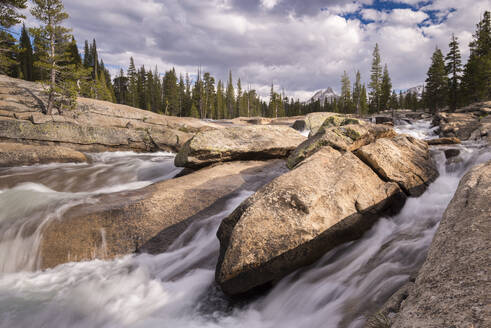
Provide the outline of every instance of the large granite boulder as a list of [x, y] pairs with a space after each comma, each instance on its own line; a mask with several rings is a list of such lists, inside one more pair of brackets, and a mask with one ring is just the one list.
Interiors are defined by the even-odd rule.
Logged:
[[300, 144], [290, 155], [287, 162], [288, 167], [292, 168], [306, 158], [310, 156], [325, 146], [330, 146], [338, 150], [345, 151], [353, 151], [363, 146], [373, 142], [377, 139], [394, 137], [396, 134], [392, 128], [385, 125], [363, 124], [351, 124], [343, 125], [342, 122], [347, 122], [351, 123], [355, 120], [350, 119], [336, 123], [335, 115], [326, 120], [326, 121], [317, 134]]
[[297, 131], [287, 126], [273, 125], [264, 126], [260, 125], [246, 126], [231, 127], [218, 130], [209, 130], [198, 133], [184, 145], [177, 155], [175, 161], [175, 165], [179, 167], [199, 168], [219, 162], [238, 160], [260, 160], [286, 157], [302, 142], [307, 139]]
[[383, 181], [365, 164], [350, 152], [342, 153], [327, 145], [304, 161], [293, 170], [275, 179], [241, 204], [230, 216], [223, 220], [217, 233], [220, 243], [220, 254], [216, 271], [216, 280], [226, 294], [239, 294], [281, 278], [299, 267], [312, 263], [328, 251], [341, 243], [358, 238], [373, 224], [380, 214], [387, 210], [398, 211], [402, 205], [406, 197], [397, 184]]
[[282, 160], [275, 160], [268, 162], [239, 162], [227, 163], [208, 168], [177, 178], [158, 183], [138, 190], [102, 195], [97, 198], [97, 202], [75, 206], [66, 212], [61, 219], [49, 221], [43, 229], [41, 237], [39, 256], [41, 268], [49, 268], [65, 262], [98, 259], [108, 259], [142, 250], [154, 252], [158, 249], [163, 252], [196, 217], [201, 212], [209, 208], [220, 199], [243, 188], [254, 190], [287, 170]]
[[379, 139], [368, 145], [362, 147], [356, 151], [356, 155], [369, 166], [386, 181], [396, 182], [408, 195], [415, 196], [421, 195], [426, 189], [429, 183], [433, 182], [438, 176], [438, 171], [435, 164], [430, 155], [428, 146], [425, 142], [410, 136], [404, 135], [400, 135], [391, 139], [385, 138]]
[[395, 328], [478, 327], [488, 327], [491, 316], [491, 309], [489, 305], [489, 296], [491, 292], [489, 284], [489, 246], [491, 242], [491, 203], [490, 199], [491, 191], [491, 160], [484, 164], [476, 166], [463, 177], [455, 194], [444, 214], [430, 248], [425, 262], [419, 272], [414, 283], [407, 292], [407, 298], [401, 302], [400, 309], [396, 309], [396, 314], [391, 327]]
[[50, 146], [37, 146], [14, 143], [0, 143], [0, 167], [5, 166], [14, 166], [53, 163], [79, 163], [86, 162], [87, 160], [86, 156], [82, 153], [66, 147]]

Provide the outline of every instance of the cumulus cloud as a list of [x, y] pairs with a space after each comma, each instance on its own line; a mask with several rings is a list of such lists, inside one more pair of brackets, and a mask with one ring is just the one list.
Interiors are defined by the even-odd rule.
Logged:
[[[480, 15], [487, 6], [487, 0], [476, 0], [471, 7], [460, 0], [436, 0], [419, 9], [413, 0], [401, 1], [416, 7], [390, 10], [372, 6], [372, 0], [353, 1], [333, 0], [300, 1], [296, 0], [214, 0], [206, 1], [184, 0], [64, 0], [65, 6], [71, 17], [69, 22], [80, 45], [86, 40], [96, 38], [101, 57], [115, 69], [128, 66], [130, 56], [134, 57], [136, 64], [152, 68], [156, 65], [162, 71], [175, 67], [178, 72], [194, 74], [199, 65], [219, 79], [226, 80], [229, 68], [233, 70], [234, 79], [241, 77], [243, 85], [250, 85], [266, 97], [272, 82], [289, 95], [306, 99], [313, 91], [330, 86], [339, 91], [341, 75], [345, 69], [353, 78], [357, 68], [361, 71], [363, 79], [367, 82], [373, 47], [377, 41], [381, 48], [383, 61], [388, 64], [395, 88], [407, 88], [423, 82], [431, 55], [436, 45], [445, 48], [453, 31], [460, 39], [464, 54]], [[441, 13], [444, 17], [436, 22], [429, 17], [429, 13]]]

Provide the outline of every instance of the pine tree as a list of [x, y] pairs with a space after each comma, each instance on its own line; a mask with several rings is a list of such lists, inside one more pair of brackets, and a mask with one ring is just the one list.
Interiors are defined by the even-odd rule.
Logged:
[[217, 110], [217, 119], [223, 119], [225, 116], [225, 112], [226, 112], [224, 99], [223, 84], [221, 80], [219, 80], [217, 86], [216, 106]]
[[128, 67], [127, 75], [128, 79], [128, 100], [127, 104], [131, 106], [136, 107], [138, 106], [138, 94], [137, 75], [136, 68], [135, 66], [133, 57], [130, 57], [130, 63]]
[[457, 37], [453, 33], [449, 47], [449, 52], [445, 58], [446, 64], [446, 73], [451, 76], [449, 80], [449, 87], [448, 89], [449, 93], [448, 97], [450, 109], [453, 111], [457, 108], [459, 99], [459, 93], [461, 77], [462, 67], [461, 56]]
[[359, 71], [359, 69], [356, 74], [356, 80], [354, 85], [353, 86], [353, 105], [356, 110], [356, 114], [361, 114], [360, 107], [360, 101], [362, 89], [361, 80], [361, 75]]
[[[11, 34], [4, 30], [0, 30], [0, 72], [11, 76], [16, 77], [20, 74], [17, 64], [18, 58], [17, 58], [19, 50], [16, 44], [15, 39]], [[26, 7], [27, 0], [2, 0], [0, 3], [0, 26], [7, 28], [9, 28], [21, 22], [21, 20], [26, 17], [20, 13], [19, 9], [25, 9]]]
[[185, 92], [186, 94], [186, 89], [184, 81], [182, 74], [180, 74], [179, 79], [178, 89], [179, 107], [179, 115], [180, 117], [184, 115], [185, 111], [184, 113], [185, 96], [186, 98]]
[[242, 107], [242, 96], [243, 98], [241, 82], [240, 77], [237, 82], [237, 89], [236, 108], [236, 115], [234, 115], [238, 117], [241, 116], [246, 116], [243, 114]]
[[430, 109], [434, 112], [436, 112], [446, 104], [447, 96], [448, 79], [446, 74], [444, 61], [443, 56], [441, 50], [437, 48], [432, 56], [432, 62], [427, 74], [426, 85], [426, 102]]
[[229, 76], [227, 84], [226, 93], [226, 104], [228, 112], [227, 114], [227, 118], [234, 118], [235, 98], [235, 94], [233, 84], [232, 76], [232, 72], [231, 69], [229, 72]]
[[126, 104], [127, 102], [128, 90], [128, 79], [124, 74], [124, 73], [123, 69], [120, 69], [120, 75], [115, 78], [113, 83], [114, 85], [114, 89], [115, 93], [116, 101], [119, 104]]
[[68, 46], [68, 55], [70, 59], [70, 64], [74, 65], [77, 67], [83, 66], [82, 65], [82, 60], [74, 37], [72, 36], [71, 40]]
[[69, 65], [62, 67], [58, 64], [61, 62], [67, 62], [67, 46], [69, 38], [69, 29], [61, 26], [62, 22], [68, 18], [68, 14], [64, 10], [61, 0], [33, 0], [34, 6], [31, 10], [31, 14], [41, 22], [41, 26], [30, 30], [31, 34], [37, 37], [38, 44], [37, 47], [43, 49], [41, 55], [35, 63], [40, 69], [49, 72], [49, 77], [48, 88], [47, 92], [48, 96], [45, 113], [51, 115], [55, 106], [60, 110], [64, 107], [70, 108], [75, 106], [77, 91], [75, 81], [72, 75], [74, 71]]
[[388, 109], [398, 109], [399, 107], [398, 97], [394, 89], [390, 97], [388, 104]]
[[391, 79], [389, 75], [388, 68], [386, 64], [384, 67], [382, 80], [381, 87], [380, 106], [380, 110], [384, 110], [387, 109], [388, 103], [390, 99], [392, 86]]
[[462, 84], [463, 94], [467, 103], [476, 102], [491, 99], [491, 13], [487, 10], [483, 16], [482, 20], [477, 25], [477, 26], [473, 41], [469, 44], [470, 50], [470, 54], [469, 59], [464, 69], [464, 73], [462, 79]]
[[88, 42], [89, 41], [85, 40], [84, 51], [84, 55], [83, 64], [85, 68], [87, 68], [91, 67], [92, 60], [91, 55], [91, 53]]
[[340, 106], [343, 113], [350, 113], [351, 111], [351, 92], [350, 90], [351, 86], [351, 82], [345, 70], [344, 73], [341, 79], [342, 87], [341, 86], [341, 91]]
[[185, 84], [185, 91], [184, 110], [185, 116], [191, 116], [192, 97], [191, 92], [191, 84], [190, 79], [188, 73], [186, 73]]
[[19, 71], [18, 60], [19, 50], [16, 44], [15, 38], [9, 33], [0, 29], [0, 73], [8, 75], [14, 77], [18, 77], [20, 73]]
[[370, 107], [372, 112], [379, 112], [381, 108], [381, 96], [382, 72], [381, 59], [378, 44], [376, 44], [373, 53], [373, 57], [371, 69], [371, 74], [369, 86], [370, 90]]
[[20, 13], [19, 9], [27, 9], [27, 0], [2, 0], [0, 3], [0, 25], [6, 28], [10, 28], [10, 27], [20, 23], [21, 19], [25, 19], [25, 16]]
[[22, 74], [22, 78], [29, 81], [34, 81], [34, 58], [33, 49], [31, 43], [30, 38], [24, 24], [23, 26], [19, 43], [20, 48], [19, 57], [19, 61], [20, 69]]
[[363, 116], [364, 115], [368, 113], [368, 100], [367, 95], [366, 88], [365, 84], [363, 84], [361, 89], [360, 102], [360, 112]]

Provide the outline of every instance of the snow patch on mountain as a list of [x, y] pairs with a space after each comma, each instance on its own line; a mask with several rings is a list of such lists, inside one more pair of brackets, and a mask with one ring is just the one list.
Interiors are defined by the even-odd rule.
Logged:
[[316, 102], [314, 101], [320, 100], [320, 104], [324, 104], [326, 98], [329, 103], [332, 103], [334, 100], [339, 98], [339, 95], [330, 87], [329, 87], [324, 90], [322, 89], [315, 92], [308, 102], [309, 103]]

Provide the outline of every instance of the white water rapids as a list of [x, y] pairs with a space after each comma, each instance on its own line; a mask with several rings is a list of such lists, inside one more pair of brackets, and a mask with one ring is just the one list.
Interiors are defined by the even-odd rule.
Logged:
[[[244, 327], [362, 327], [367, 314], [374, 311], [418, 270], [424, 259], [443, 212], [453, 195], [462, 176], [472, 165], [491, 159], [489, 150], [473, 144], [455, 146], [462, 151], [458, 162], [446, 166], [443, 152], [437, 149], [432, 151], [441, 175], [420, 198], [409, 198], [402, 211], [396, 216], [382, 219], [359, 240], [342, 245], [329, 252], [312, 266], [298, 270], [282, 280], [272, 289], [262, 296], [234, 303], [229, 302], [214, 284], [214, 267], [218, 256], [219, 244], [215, 234], [220, 221], [255, 191], [241, 191], [229, 200], [225, 209], [218, 214], [193, 223], [167, 252], [157, 255], [133, 255], [111, 261], [95, 261], [65, 264], [49, 270], [36, 271], [36, 249], [42, 222], [52, 219], [62, 219], [64, 210], [75, 204], [93, 201], [94, 195], [138, 188], [170, 178], [180, 171], [172, 165], [173, 157], [168, 154], [145, 155], [129, 153], [94, 154], [92, 164], [60, 164], [0, 169], [0, 327]], [[428, 122], [398, 127], [400, 131], [424, 138], [432, 137]]]

